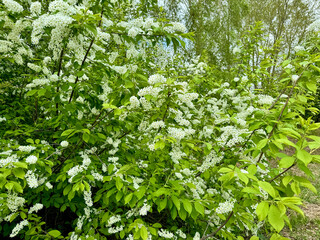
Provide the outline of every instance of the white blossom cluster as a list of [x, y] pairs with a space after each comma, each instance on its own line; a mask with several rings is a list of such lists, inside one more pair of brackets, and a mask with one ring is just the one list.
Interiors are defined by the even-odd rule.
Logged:
[[32, 155], [31, 155], [26, 158], [26, 162], [29, 164], [35, 164], [37, 162], [38, 158], [36, 156]]
[[203, 172], [207, 170], [208, 169], [213, 167], [223, 159], [223, 154], [220, 156], [216, 156], [218, 155], [214, 152], [216, 151], [211, 151], [209, 154], [204, 157], [204, 160], [201, 166], [197, 168], [200, 172]]
[[164, 30], [170, 33], [177, 32], [186, 32], [187, 29], [186, 29], [185, 25], [179, 22], [171, 22], [170, 21], [169, 26], [166, 26], [165, 25]]
[[25, 152], [29, 153], [37, 148], [32, 146], [28, 145], [30, 146], [19, 146], [18, 149], [19, 150], [23, 152]]
[[5, 158], [1, 158], [0, 161], [0, 167], [12, 168], [15, 166], [11, 163], [18, 162], [19, 160], [19, 159], [17, 155], [15, 154], [11, 154], [13, 155], [10, 155]]
[[30, 6], [30, 11], [32, 14], [33, 15], [40, 15], [41, 13], [41, 7], [42, 7], [40, 2], [32, 2]]
[[14, 13], [20, 13], [24, 10], [22, 6], [17, 2], [13, 0], [2, 0], [3, 3], [8, 10]]
[[84, 197], [85, 203], [87, 206], [87, 207], [91, 207], [93, 206], [92, 195], [91, 189], [90, 188], [87, 192], [85, 189], [84, 193]]
[[148, 204], [144, 203], [144, 204], [139, 211], [140, 216], [146, 216], [148, 212], [149, 210], [150, 212], [151, 206]]
[[262, 105], [266, 104], [267, 105], [271, 105], [274, 101], [273, 97], [266, 95], [258, 95], [258, 100], [257, 102]]
[[9, 208], [11, 212], [16, 212], [19, 208], [23, 206], [25, 202], [25, 199], [22, 197], [17, 196], [17, 193], [14, 193], [8, 192], [7, 199], [7, 207]]
[[121, 216], [119, 215], [114, 215], [116, 216], [111, 216], [108, 221], [107, 227], [111, 226], [116, 223], [121, 221]]
[[232, 211], [234, 206], [235, 200], [233, 199], [234, 200], [227, 201], [223, 203], [219, 203], [219, 205], [217, 209], [216, 208], [216, 213], [219, 214], [223, 214], [228, 213]]
[[26, 174], [25, 173], [25, 178], [29, 187], [32, 188], [37, 188], [40, 184], [38, 180], [38, 178], [32, 170], [28, 170]]
[[156, 75], [151, 75], [148, 80], [148, 83], [151, 85], [158, 83], [166, 83], [166, 78], [163, 76], [159, 74], [154, 74]]
[[164, 229], [160, 229], [158, 232], [159, 237], [171, 239], [174, 237], [174, 234], [170, 232], [169, 231]]
[[43, 204], [39, 203], [37, 203], [29, 209], [28, 213], [30, 214], [34, 212], [37, 212], [43, 208]]
[[[138, 94], [141, 98], [142, 97], [146, 95], [150, 95], [156, 97], [160, 94], [159, 93], [162, 89], [159, 87], [155, 87], [149, 86], [147, 87], [146, 87], [142, 89], [139, 90]], [[141, 102], [141, 99], [140, 100]]]
[[17, 224], [13, 229], [10, 235], [11, 238], [15, 237], [23, 228], [29, 224], [28, 220], [26, 219], [24, 219], [24, 220]]
[[74, 177], [80, 173], [86, 170], [87, 170], [88, 166], [90, 165], [91, 161], [87, 154], [86, 154], [82, 152], [80, 154], [83, 160], [82, 165], [77, 165], [74, 167], [70, 169], [69, 169], [67, 173], [69, 177], [70, 177], [68, 181], [71, 183], [73, 178]]

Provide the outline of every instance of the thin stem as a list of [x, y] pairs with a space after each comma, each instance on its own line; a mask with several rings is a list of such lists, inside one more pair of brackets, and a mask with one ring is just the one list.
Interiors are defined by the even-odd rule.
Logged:
[[212, 233], [207, 235], [208, 236], [204, 236], [199, 240], [204, 240], [208, 238], [210, 238], [216, 235], [228, 222], [231, 218], [234, 213], [232, 210], [228, 217], [223, 223], [216, 231]]
[[[62, 65], [62, 61], [64, 52], [64, 47], [61, 51], [60, 56], [58, 68], [58, 71], [57, 76], [60, 77]], [[59, 109], [58, 111], [59, 105], [58, 101], [56, 104], [56, 114], [58, 117], [59, 113]], [[59, 87], [58, 85], [56, 90], [57, 94], [58, 94], [60, 90], [59, 91]]]
[[[90, 51], [94, 42], [95, 38], [93, 38], [90, 43], [85, 55], [83, 59], [81, 64], [79, 72], [80, 71], [81, 71], [87, 58]], [[69, 100], [69, 104], [70, 103], [74, 94], [74, 92], [76, 85], [79, 80], [79, 76], [78, 75], [75, 81], [75, 85], [72, 90], [71, 93]], [[101, 16], [101, 19], [98, 24], [98, 27], [100, 27], [102, 23], [102, 19], [103, 13], [104, 12], [103, 8], [102, 8], [100, 16]]]
[[[95, 39], [94, 37], [91, 41], [89, 46], [87, 50], [83, 60], [82, 61], [80, 68], [79, 72], [80, 71], [81, 71], [88, 56], [89, 52], [90, 51], [92, 46]], [[71, 93], [69, 100], [69, 104], [70, 103], [74, 94], [74, 92], [76, 85], [79, 80], [79, 76], [77, 76], [75, 81], [75, 85], [72, 90]]]
[[280, 173], [276, 176], [270, 180], [269, 181], [270, 183], [282, 175], [288, 171], [297, 164], [295, 164], [295, 163], [289, 167], [282, 172]]
[[[270, 139], [273, 134], [274, 131], [278, 124], [278, 123], [280, 120], [283, 114], [285, 109], [287, 106], [289, 101], [293, 94], [294, 90], [295, 87], [301, 77], [304, 72], [303, 70], [302, 72], [299, 76], [298, 78], [294, 83], [291, 90], [283, 107], [278, 118], [276, 123], [274, 125], [267, 138], [268, 139]], [[257, 162], [257, 164], [261, 161], [263, 154], [262, 150], [259, 157], [259, 158]], [[308, 64], [304, 70], [309, 66]]]

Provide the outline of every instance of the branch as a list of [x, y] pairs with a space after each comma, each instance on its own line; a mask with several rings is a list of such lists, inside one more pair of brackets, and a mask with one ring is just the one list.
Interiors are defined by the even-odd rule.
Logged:
[[228, 217], [223, 223], [216, 231], [212, 233], [207, 235], [208, 236], [204, 236], [199, 240], [204, 240], [208, 238], [210, 238], [216, 235], [228, 222], [231, 218], [234, 213], [232, 210]]
[[290, 167], [286, 169], [282, 172], [280, 173], [276, 176], [270, 180], [269, 181], [270, 183], [285, 173], [289, 170], [296, 165], [295, 162], [294, 164], [290, 166]]
[[[93, 38], [90, 43], [83, 60], [82, 61], [79, 71], [81, 71], [88, 56], [89, 52], [91, 49], [94, 42], [95, 38]], [[74, 94], [74, 92], [76, 85], [79, 80], [79, 79], [78, 75], [75, 81], [75, 86], [73, 88], [69, 99], [69, 103], [70, 103]], [[101, 14], [100, 14], [101, 16], [101, 20], [99, 22], [98, 27], [100, 27], [102, 22], [102, 16], [104, 11], [102, 7]]]
[[[90, 51], [92, 46], [95, 39], [94, 37], [91, 41], [89, 46], [87, 50], [83, 60], [82, 61], [79, 71], [81, 71], [88, 56], [89, 52]], [[73, 88], [69, 99], [69, 103], [71, 102], [74, 92], [76, 85], [79, 80], [79, 76], [78, 75], [75, 81], [75, 86]]]
[[[58, 72], [57, 75], [59, 78], [61, 71], [62, 66], [62, 62], [64, 51], [64, 47], [61, 51], [60, 56], [58, 68]], [[59, 109], [58, 111], [59, 104], [57, 101], [56, 106], [56, 114], [58, 117], [59, 113]], [[57, 86], [56, 92], [59, 93], [59, 86]]]
[[[267, 138], [268, 139], [270, 139], [273, 134], [274, 131], [278, 124], [278, 123], [280, 120], [284, 112], [284, 111], [288, 104], [289, 100], [292, 96], [294, 91], [294, 89], [299, 80], [304, 72], [304, 70], [309, 66], [308, 64], [299, 76], [297, 80], [295, 81], [289, 94], [287, 98], [286, 102], [281, 111], [276, 123], [274, 125]], [[261, 153], [257, 162], [257, 164], [261, 161], [263, 153], [261, 150]]]

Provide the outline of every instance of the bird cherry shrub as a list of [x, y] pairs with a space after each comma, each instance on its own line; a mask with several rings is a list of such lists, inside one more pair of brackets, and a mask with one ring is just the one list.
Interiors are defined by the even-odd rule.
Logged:
[[[181, 23], [171, 22], [165, 18], [163, 12], [144, 2], [116, 1], [24, 1], [2, 0], [0, 7], [0, 102], [0, 190], [0, 230], [3, 237], [22, 239], [202, 239], [258, 239], [264, 229], [272, 240], [284, 238], [279, 233], [285, 225], [291, 227], [287, 214], [290, 209], [303, 214], [299, 206], [303, 203], [298, 194], [304, 187], [317, 191], [306, 178], [287, 173], [294, 165], [311, 177], [309, 163], [319, 163], [320, 156], [311, 153], [320, 146], [320, 137], [311, 134], [320, 125], [302, 117], [307, 109], [315, 113], [317, 109], [308, 107], [308, 102], [316, 91], [316, 84], [319, 73], [319, 52], [300, 48], [293, 59], [284, 61], [275, 67], [281, 74], [280, 79], [274, 79], [281, 88], [277, 97], [263, 94], [253, 88], [259, 77], [266, 77], [266, 64], [272, 68], [272, 61], [267, 59], [251, 73], [249, 66], [240, 61], [227, 72], [214, 69], [198, 58], [185, 59], [177, 51], [185, 46], [184, 39], [193, 39]], [[253, 52], [240, 43], [235, 52], [235, 62], [249, 57]], [[295, 150], [289, 155], [282, 150], [289, 147]], [[147, 12], [153, 10], [153, 18]]]

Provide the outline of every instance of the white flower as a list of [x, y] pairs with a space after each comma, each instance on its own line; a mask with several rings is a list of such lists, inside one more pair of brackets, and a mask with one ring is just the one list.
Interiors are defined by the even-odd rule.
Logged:
[[43, 208], [43, 204], [39, 203], [36, 203], [34, 206], [29, 209], [28, 213], [30, 214], [34, 212], [37, 212]]
[[53, 187], [51, 183], [49, 182], [48, 182], [45, 184], [48, 189], [52, 189]]
[[130, 98], [131, 109], [132, 108], [138, 108], [140, 105], [140, 103], [137, 97], [133, 96]]
[[299, 78], [299, 76], [297, 75], [292, 75], [291, 78], [293, 83], [297, 83], [296, 82]]
[[137, 36], [141, 31], [142, 33], [142, 30], [141, 29], [136, 27], [132, 27], [128, 32], [128, 36], [132, 37], [133, 38]]
[[7, 7], [9, 11], [13, 12], [20, 13], [24, 10], [22, 6], [18, 3], [16, 1], [10, 0], [2, 0], [2, 1], [5, 6], [6, 7]]
[[160, 229], [158, 232], [158, 234], [160, 237], [167, 238], [173, 238], [174, 236], [174, 234], [170, 232], [169, 231], [164, 229]]
[[9, 208], [11, 212], [16, 212], [19, 208], [23, 206], [25, 202], [25, 199], [21, 197], [18, 197], [16, 193], [8, 193], [7, 203], [7, 207]]
[[30, 146], [19, 146], [18, 149], [19, 150], [23, 152], [31, 152], [31, 151], [36, 149], [36, 147]]
[[20, 223], [15, 226], [10, 235], [11, 238], [16, 236], [24, 227], [28, 225], [29, 222], [25, 219], [26, 220], [21, 221]]
[[5, 121], [6, 121], [6, 118], [4, 117], [0, 117], [0, 122]]
[[30, 11], [33, 15], [37, 15], [41, 14], [41, 3], [39, 2], [34, 2], [32, 3], [31, 3], [30, 7]]
[[200, 240], [200, 233], [198, 232], [197, 231], [193, 239], [194, 240]]
[[234, 201], [227, 201], [223, 203], [219, 203], [219, 207], [216, 210], [216, 211], [218, 214], [222, 214], [226, 213], [231, 212], [234, 206], [234, 202], [236, 201], [232, 200]]
[[33, 172], [30, 170], [28, 170], [25, 176], [26, 181], [30, 188], [37, 188], [39, 185], [38, 180], [34, 173], [35, 172]]
[[164, 83], [166, 82], [166, 78], [163, 76], [159, 74], [155, 74], [155, 75], [150, 76], [148, 80], [149, 84]]
[[304, 51], [305, 50], [303, 46], [295, 46], [294, 48], [295, 52]]
[[63, 141], [59, 144], [63, 147], [67, 147], [69, 143], [67, 142], [69, 141]]
[[233, 54], [236, 54], [241, 52], [241, 49], [239, 47], [235, 47], [233, 50]]
[[91, 198], [92, 194], [90, 189], [89, 191], [84, 191], [84, 198], [85, 202], [88, 207], [92, 207], [93, 203], [92, 200], [92, 196]]
[[269, 105], [273, 103], [274, 102], [274, 98], [268, 95], [258, 95], [258, 101], [257, 99], [258, 104], [262, 105], [265, 104]]
[[147, 212], [150, 210], [151, 206], [145, 203], [144, 204], [140, 210], [139, 213], [142, 217], [143, 216], [147, 215]]
[[119, 215], [114, 215], [116, 216], [111, 216], [109, 220], [108, 221], [108, 225], [106, 226], [110, 226], [116, 223], [121, 221], [121, 216]]
[[31, 155], [26, 158], [26, 162], [30, 164], [35, 164], [37, 162], [38, 158], [36, 156], [32, 155]]

